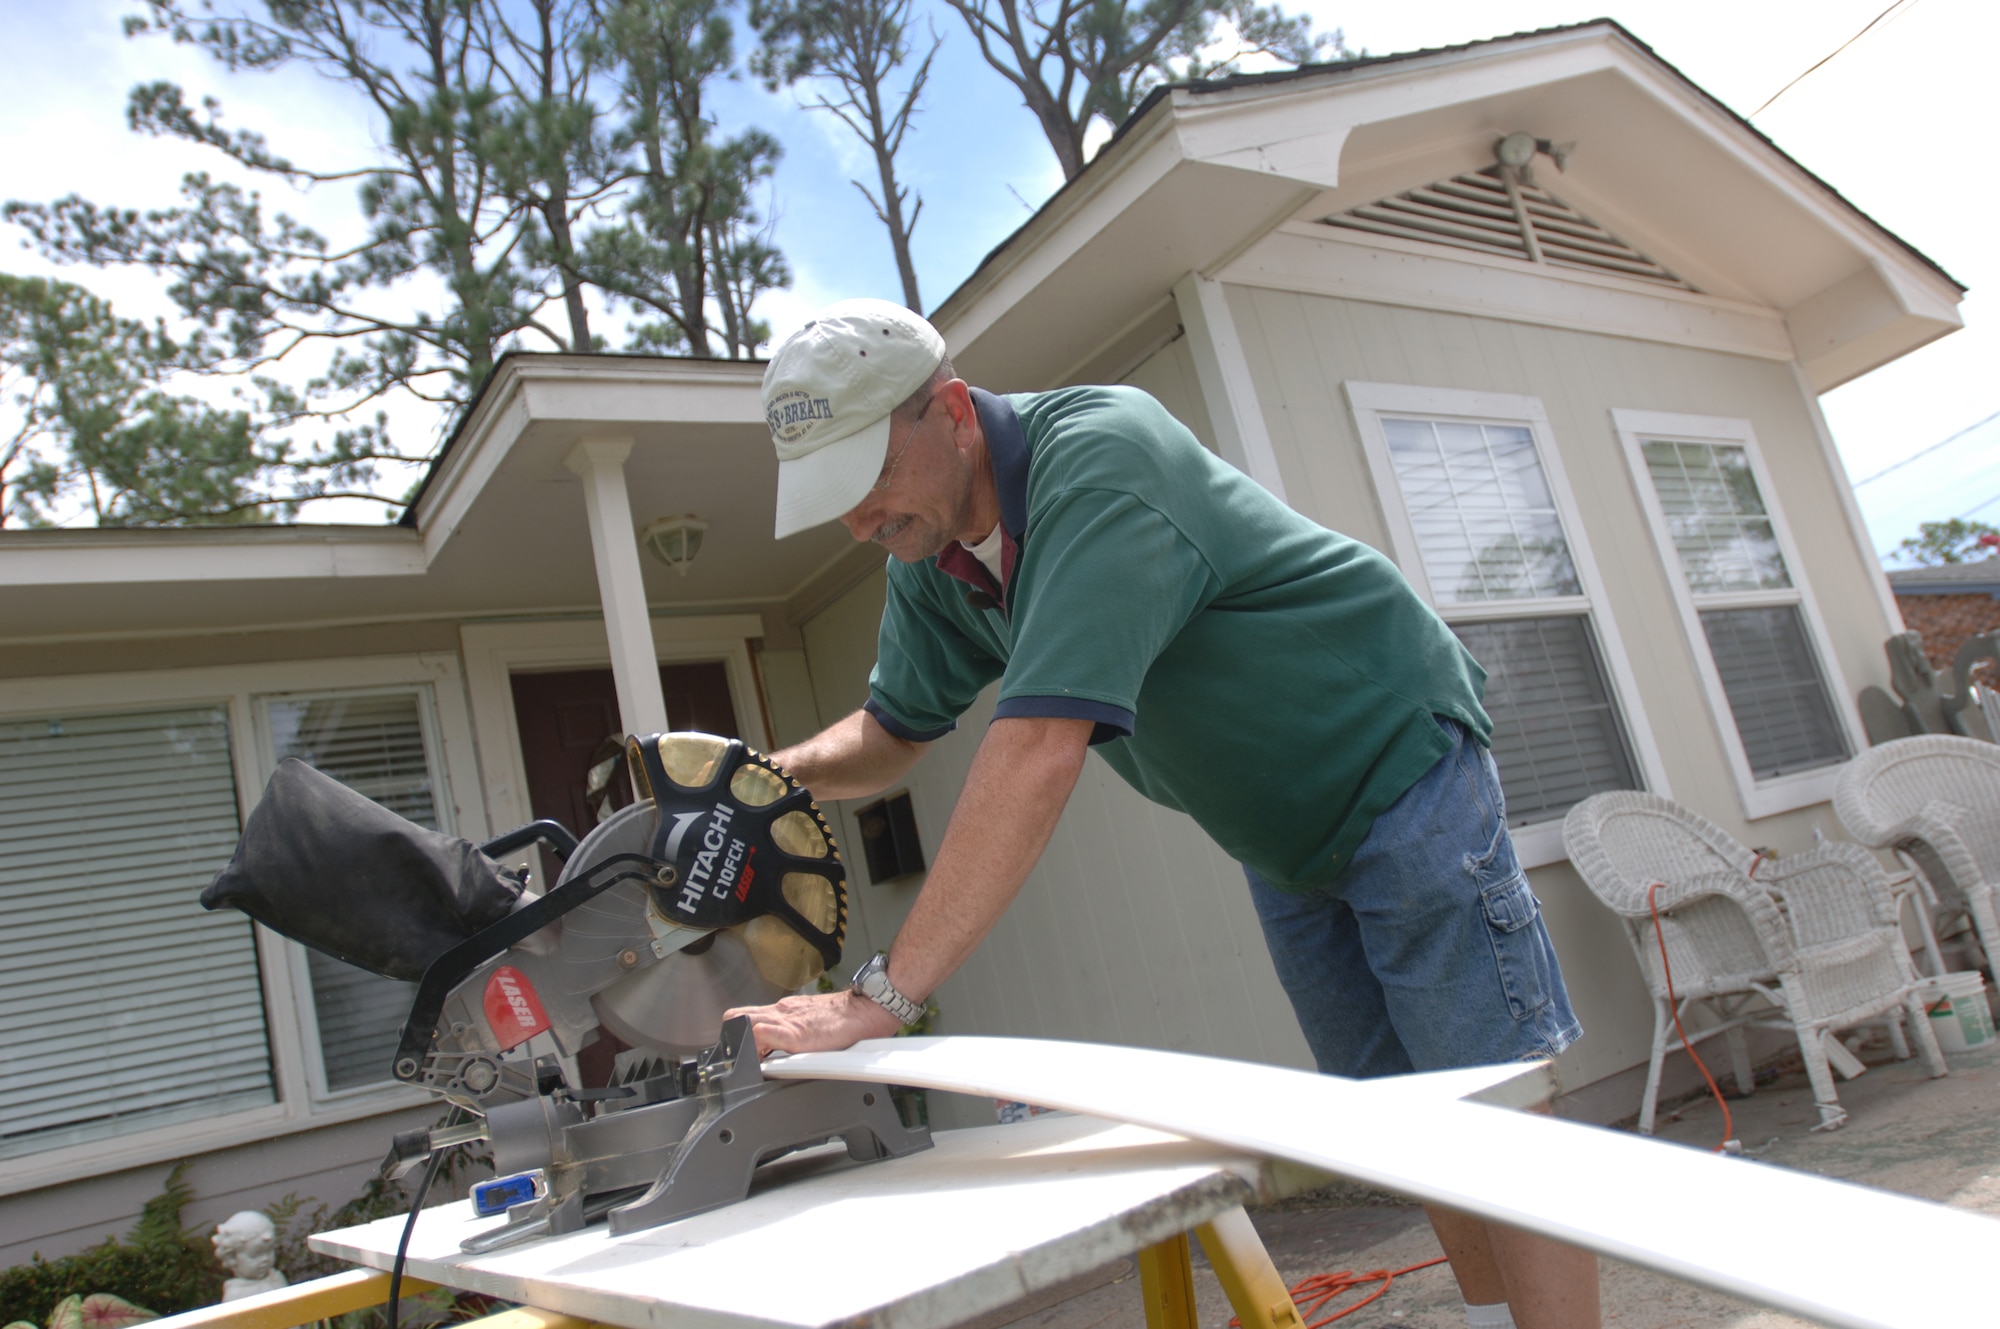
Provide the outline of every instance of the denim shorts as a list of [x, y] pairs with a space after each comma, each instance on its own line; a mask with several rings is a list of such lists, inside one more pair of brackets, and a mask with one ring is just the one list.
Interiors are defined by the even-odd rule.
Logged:
[[1499, 777], [1490, 753], [1456, 721], [1438, 718], [1454, 748], [1376, 820], [1349, 864], [1333, 882], [1302, 893], [1281, 890], [1244, 868], [1274, 964], [1320, 1070], [1354, 1079], [1552, 1056], [1581, 1036], [1541, 914], [1507, 832]]

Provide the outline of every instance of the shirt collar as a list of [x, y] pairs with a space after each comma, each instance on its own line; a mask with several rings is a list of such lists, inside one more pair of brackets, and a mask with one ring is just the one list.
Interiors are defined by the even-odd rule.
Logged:
[[1025, 529], [1030, 458], [1023, 429], [1015, 410], [1004, 397], [973, 387], [970, 392], [982, 427], [1000, 504], [1002, 524], [1014, 543], [1018, 543]]
[[980, 422], [1001, 512], [1002, 537], [1001, 578], [997, 585], [981, 563], [959, 541], [952, 541], [934, 559], [939, 570], [966, 584], [992, 604], [1003, 603], [1011, 586], [1026, 525], [1029, 454], [1023, 429], [1014, 408], [1004, 397], [973, 387], [969, 391]]

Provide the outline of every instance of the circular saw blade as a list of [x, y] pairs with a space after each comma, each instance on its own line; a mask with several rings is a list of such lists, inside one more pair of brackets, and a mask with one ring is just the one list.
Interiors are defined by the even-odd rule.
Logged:
[[845, 874], [831, 829], [808, 793], [772, 762], [737, 741], [689, 732], [630, 739], [627, 750], [636, 789], [646, 800], [616, 814], [582, 841], [564, 877], [618, 854], [641, 855], [672, 871], [654, 886], [622, 885], [607, 891], [566, 918], [562, 948], [571, 956], [659, 942], [669, 953], [595, 993], [591, 1003], [603, 1025], [628, 1043], [674, 1053], [698, 1050], [712, 1044], [727, 1008], [769, 1003], [816, 980], [839, 955], [846, 924]]

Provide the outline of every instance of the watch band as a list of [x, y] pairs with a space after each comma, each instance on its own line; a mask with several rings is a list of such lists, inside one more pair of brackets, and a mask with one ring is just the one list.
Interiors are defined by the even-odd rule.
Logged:
[[925, 1012], [923, 1004], [913, 1000], [898, 990], [887, 976], [888, 954], [879, 952], [855, 972], [849, 986], [851, 990], [881, 1006], [907, 1028], [923, 1020]]

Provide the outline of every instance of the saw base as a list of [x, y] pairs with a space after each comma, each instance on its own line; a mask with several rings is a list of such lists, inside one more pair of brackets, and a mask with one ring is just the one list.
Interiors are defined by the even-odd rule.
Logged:
[[535, 1237], [573, 1233], [602, 1218], [615, 1236], [636, 1232], [736, 1202], [746, 1197], [761, 1163], [838, 1138], [857, 1162], [904, 1156], [933, 1147], [929, 1129], [904, 1125], [884, 1084], [769, 1080], [763, 1075], [745, 1017], [726, 1022], [720, 1040], [698, 1058], [624, 1091], [631, 1097], [601, 1100], [595, 1117], [557, 1086], [535, 1098], [494, 1108], [486, 1121], [498, 1176], [479, 1190], [532, 1192], [534, 1198], [506, 1207], [507, 1224], [465, 1239], [464, 1251], [486, 1251]]

